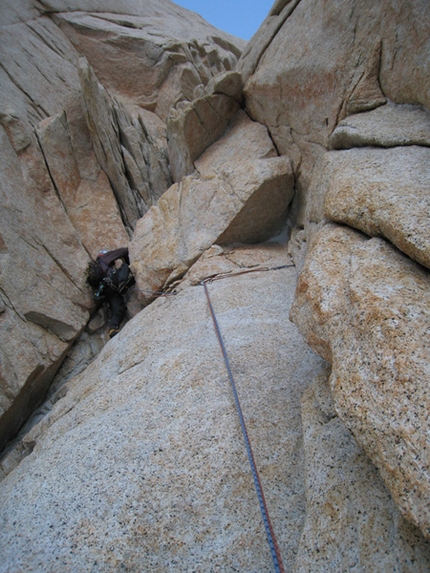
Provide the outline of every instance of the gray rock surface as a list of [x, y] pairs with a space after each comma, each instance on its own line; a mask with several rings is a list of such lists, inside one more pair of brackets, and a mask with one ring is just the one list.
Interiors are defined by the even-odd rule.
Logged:
[[336, 414], [328, 384], [328, 373], [322, 372], [305, 392], [302, 401], [302, 411], [306, 476], [306, 519], [296, 560], [295, 573], [346, 571], [369, 573], [378, 573], [382, 571], [427, 571], [430, 566], [429, 542], [424, 540], [420, 532], [403, 518], [373, 465]]
[[18, 155], [12, 145], [16, 145], [16, 139], [10, 140], [5, 130], [0, 126], [0, 140], [3, 160], [0, 167], [0, 200], [2, 207], [0, 222], [0, 277], [3, 311], [0, 315], [0, 387], [0, 450], [4, 446], [8, 438], [15, 433], [44, 396], [55, 373], [74, 339], [79, 335], [88, 319], [92, 303], [88, 292], [84, 285], [84, 271], [89, 258], [61, 203], [49, 177], [40, 148], [32, 133], [21, 131], [27, 136], [25, 148], [20, 147]]

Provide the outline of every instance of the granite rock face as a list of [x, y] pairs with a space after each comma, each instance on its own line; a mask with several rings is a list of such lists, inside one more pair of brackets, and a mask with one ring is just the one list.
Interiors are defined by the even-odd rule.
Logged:
[[378, 469], [403, 514], [420, 528], [426, 536], [430, 537], [430, 477], [428, 473], [429, 431], [427, 392], [430, 370], [428, 358], [430, 324], [429, 273], [381, 239], [369, 239], [353, 230], [335, 225], [325, 225], [315, 236], [299, 279], [292, 311], [292, 318], [313, 348], [333, 366], [330, 383], [337, 412]]
[[3, 448], [8, 438], [16, 432], [43, 397], [68, 348], [84, 327], [93, 303], [84, 285], [83, 274], [89, 258], [75, 229], [66, 214], [48, 174], [40, 148], [33, 134], [23, 131], [27, 138], [25, 147], [16, 152], [12, 145], [17, 140], [10, 140], [4, 128], [0, 127], [2, 159], [0, 170], [2, 215], [0, 219], [0, 269], [1, 297], [3, 311], [0, 315], [0, 380], [0, 448]]
[[[268, 571], [273, 570], [226, 371], [201, 282], [206, 279], [229, 356], [286, 571], [301, 573], [333, 571], [419, 573], [430, 570], [428, 445], [429, 312], [428, 185], [429, 118], [428, 1], [276, 0], [264, 23], [247, 46], [167, 0], [24, 0], [19, 4], [6, 0], [0, 10], [0, 205], [0, 448], [22, 426], [0, 457], [0, 572], [116, 571]], [[128, 300], [128, 322], [114, 340], [106, 340], [106, 312], [95, 310], [84, 280], [85, 264], [101, 249], [129, 243], [138, 290]]]
[[400, 105], [389, 102], [371, 111], [350, 115], [339, 123], [329, 138], [329, 144], [332, 149], [346, 149], [365, 146], [392, 147], [410, 145], [417, 145], [430, 146], [430, 112], [422, 106], [407, 104]]
[[[217, 31], [199, 17], [167, 1], [154, 7], [152, 2], [35, 2], [23, 0], [18, 9], [14, 2], [3, 2], [0, 11], [0, 83], [1, 191], [0, 252], [1, 299], [0, 334], [1, 341], [0, 450], [16, 432], [45, 396], [56, 372], [71, 347], [84, 331], [94, 307], [85, 279], [86, 264], [103, 248], [127, 246], [136, 222], [172, 184], [168, 158], [165, 117], [171, 105], [191, 95], [198, 84], [204, 86], [217, 72], [231, 69], [237, 60], [242, 42]], [[132, 73], [143, 64], [142, 57], [145, 52], [157, 75], [153, 77]], [[158, 105], [143, 106], [138, 96], [151, 93]], [[143, 80], [148, 90], [141, 90]], [[96, 72], [88, 61], [96, 64]]]
[[[203, 287], [185, 284], [177, 295], [155, 301], [128, 323], [84, 373], [68, 382], [68, 392], [33, 430], [29, 436], [35, 449], [1, 483], [0, 504], [2, 571], [17, 569], [55, 571], [60, 559], [63, 571], [150, 570], [154, 571], [225, 570], [230, 569], [272, 571], [272, 563], [223, 358], [212, 323]], [[233, 276], [209, 284], [210, 295], [226, 344], [270, 512], [286, 566], [291, 567], [304, 519], [303, 456], [301, 438], [300, 399], [313, 371], [323, 362], [305, 345], [295, 326], [287, 319], [293, 288], [296, 278], [295, 268], [265, 270], [291, 263], [283, 246], [271, 244], [265, 247], [220, 250], [202, 260], [202, 268], [197, 264], [192, 277], [215, 273], [221, 267]], [[253, 273], [237, 274], [249, 268]]]
[[[99, 571], [142, 570], [163, 571], [218, 570], [273, 571], [273, 567], [226, 370], [201, 281], [210, 276], [209, 294], [227, 351], [270, 514], [285, 568], [301, 572], [341, 570], [344, 565], [363, 573], [382, 565], [401, 571], [424, 572], [430, 563], [430, 548], [419, 531], [402, 518], [376, 470], [335, 413], [326, 380], [330, 368], [311, 351], [288, 318], [297, 275], [284, 246], [273, 242], [258, 246], [212, 247], [201, 256], [177, 287], [177, 294], [157, 300], [132, 319], [85, 371], [65, 384], [60, 398], [27, 434], [22, 445], [27, 456], [0, 484], [1, 547], [3, 558], [0, 571], [20, 568], [36, 571], [56, 571], [60, 560], [64, 571]], [[13, 454], [1, 464], [6, 473], [13, 460]]]
[[169, 146], [169, 155], [173, 177], [177, 183], [184, 177], [191, 174], [194, 170], [194, 160], [200, 156], [202, 152], [218, 139], [225, 131], [230, 121], [239, 108], [239, 104], [235, 99], [223, 94], [213, 94], [204, 96], [182, 106], [177, 110], [173, 110], [168, 118], [167, 131]]
[[375, 572], [388, 571], [426, 571], [430, 564], [428, 545], [423, 539], [418, 530], [411, 527], [399, 511], [384, 485], [375, 467], [336, 414], [327, 378], [329, 373], [323, 371], [306, 390], [302, 399], [302, 413], [305, 457], [306, 511], [306, 520], [301, 538], [294, 571], [298, 573], [345, 571]]
[[246, 42], [214, 28], [198, 15], [182, 8], [167, 0], [161, 0], [155, 3], [150, 0], [113, 2], [103, 2], [99, 0], [65, 2], [53, 0], [43, 0], [43, 4], [63, 32], [87, 59], [101, 82], [110, 92], [124, 101], [131, 102], [155, 113], [165, 121], [171, 109], [180, 101], [193, 99], [193, 92], [198, 85], [206, 85], [211, 78], [223, 72], [233, 70]]
[[310, 222], [318, 223], [325, 218], [355, 228], [372, 237], [382, 236], [404, 253], [425, 267], [430, 268], [429, 215], [430, 161], [430, 148], [421, 146], [404, 146], [387, 149], [378, 149], [367, 147], [326, 153], [317, 165], [310, 189], [311, 200], [308, 210], [308, 217]]
[[299, 224], [305, 224], [304, 208], [307, 200], [307, 191], [315, 164], [328, 147], [331, 135], [341, 120], [353, 114], [374, 109], [390, 100], [395, 103], [420, 105], [430, 108], [428, 85], [429, 54], [427, 48], [427, 39], [429, 35], [430, 9], [427, 0], [413, 0], [406, 4], [400, 0], [384, 0], [378, 3], [368, 0], [358, 3], [354, 0], [343, 0], [335, 4], [325, 0], [282, 0], [274, 5], [265, 21], [246, 47], [237, 68], [243, 75], [247, 108], [253, 118], [267, 126], [279, 151], [292, 157], [299, 177], [298, 193], [296, 198]]

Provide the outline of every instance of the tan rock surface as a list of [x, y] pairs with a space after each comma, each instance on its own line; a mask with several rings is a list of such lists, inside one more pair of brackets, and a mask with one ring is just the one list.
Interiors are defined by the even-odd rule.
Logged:
[[328, 373], [321, 373], [303, 395], [302, 408], [306, 477], [306, 517], [296, 561], [295, 573], [327, 573], [349, 571], [365, 573], [379, 573], [383, 571], [427, 571], [430, 566], [430, 546], [418, 530], [402, 517], [376, 469], [336, 414], [328, 384]]
[[[106, 345], [96, 361], [81, 375], [68, 383], [68, 393], [32, 431], [33, 450], [0, 485], [1, 554], [0, 571], [21, 567], [29, 571], [56, 571], [60, 559], [62, 571], [113, 571], [124, 567], [136, 571], [238, 570], [269, 572], [273, 567], [225, 367], [209, 313], [203, 286], [187, 287], [174, 297], [158, 300], [129, 322], [118, 336]], [[302, 473], [300, 398], [312, 372], [322, 363], [305, 344], [287, 315], [296, 278], [295, 268], [249, 273], [215, 282], [208, 287], [230, 359], [273, 524], [286, 567], [291, 570], [304, 518], [304, 496]], [[290, 263], [284, 247], [245, 248], [243, 264], [240, 248], [227, 256], [235, 258], [229, 269], [234, 270], [250, 263], [273, 267]]]
[[82, 2], [58, 2], [49, 0], [43, 3], [56, 13], [55, 20], [66, 35], [91, 64], [103, 85], [113, 94], [151, 110], [165, 120], [171, 107], [181, 100], [191, 100], [195, 87], [202, 83], [206, 85], [212, 76], [234, 68], [245, 42], [212, 27], [196, 13], [184, 9], [167, 0], [160, 0], [155, 3], [150, 0], [106, 3], [98, 1]]
[[385, 97], [399, 104], [420, 104], [430, 109], [428, 86], [429, 55], [426, 46], [429, 35], [430, 9], [427, 0], [413, 0], [405, 4], [402, 0], [374, 2], [366, 0], [358, 5], [350, 0], [343, 0], [337, 4], [324, 0], [302, 0], [298, 2], [281, 2], [274, 7], [263, 25], [248, 45], [238, 65], [238, 70], [244, 72], [246, 107], [252, 118], [267, 126], [280, 153], [286, 154], [294, 159], [295, 171], [300, 177], [296, 199], [299, 211], [298, 224], [304, 224], [304, 205], [313, 167], [329, 144], [329, 137], [339, 122], [349, 113], [365, 110], [385, 102]]
[[286, 158], [276, 157], [276, 152], [264, 127], [249, 120], [245, 114], [240, 112], [227, 133], [205, 152], [196, 163], [198, 175], [184, 178], [181, 183], [173, 185], [138, 223], [130, 248], [132, 267], [140, 291], [157, 291], [165, 284], [181, 277], [196, 259], [215, 242], [221, 240], [225, 243], [238, 241], [257, 242], [269, 238], [282, 226], [286, 209], [292, 197], [294, 183], [289, 162]]
[[[2, 207], [0, 222], [1, 252], [0, 257], [0, 277], [3, 311], [0, 315], [1, 393], [0, 450], [9, 437], [15, 433], [31, 412], [41, 401], [68, 348], [83, 328], [88, 318], [92, 303], [84, 283], [84, 270], [89, 259], [51, 184], [41, 152], [36, 141], [27, 133], [28, 145], [17, 155], [5, 130], [0, 127], [0, 139], [3, 159], [0, 171], [0, 200]], [[11, 141], [16, 145], [16, 138]]]
[[[131, 98], [142, 82], [146, 82], [160, 114], [165, 116], [171, 103], [191, 95], [197, 84], [206, 83], [214, 75], [234, 66], [240, 51], [235, 39], [219, 33], [195, 14], [197, 37], [190, 38], [184, 22], [189, 24], [191, 13], [164, 0], [155, 7], [152, 2], [106, 2], [60, 3], [22, 1], [19, 7], [8, 0], [0, 6], [0, 93], [2, 214], [0, 223], [1, 275], [2, 409], [5, 417], [0, 424], [0, 450], [42, 400], [66, 353], [85, 326], [93, 303], [83, 281], [86, 264], [101, 248], [113, 248], [125, 245], [136, 221], [172, 183], [168, 161], [165, 123], [152, 112], [139, 107]], [[94, 59], [106, 75], [106, 86], [118, 88], [128, 107], [110, 95], [83, 59], [79, 70], [79, 57], [86, 53]], [[147, 49], [152, 68], [158, 62], [156, 84], [143, 74], [130, 72], [142, 65], [141, 55]], [[127, 70], [119, 60], [126, 55]], [[63, 31], [69, 31], [75, 48]], [[103, 58], [97, 56], [102, 46]]]
[[386, 150], [367, 148], [327, 154], [325, 166], [313, 184], [324, 199], [324, 214], [326, 218], [358, 229], [371, 236], [384, 236], [400, 250], [424, 266], [430, 269], [430, 149], [425, 147], [411, 146], [391, 148]]
[[368, 239], [355, 231], [329, 224], [317, 234], [299, 279], [291, 316], [314, 350], [334, 365], [330, 383], [337, 412], [376, 466], [404, 516], [418, 526], [426, 536], [430, 535], [430, 495], [427, 389], [430, 372], [428, 357], [430, 324], [429, 273], [380, 239]]
[[[70, 131], [70, 126], [67, 115], [64, 111], [61, 115], [46, 119], [35, 128], [52, 180], [64, 206], [71, 223], [78, 233], [87, 252], [94, 258], [102, 247], [115, 248], [127, 245], [128, 237], [123, 224], [117, 203], [108, 179], [106, 175], [95, 158], [90, 144], [91, 153], [86, 156], [86, 164], [79, 169], [79, 155], [76, 157]], [[81, 177], [82, 170], [87, 177]], [[83, 135], [81, 130], [80, 135], [82, 141]]]
[[174, 181], [178, 182], [184, 177], [191, 174], [194, 170], [194, 160], [200, 156], [202, 152], [218, 139], [225, 131], [229, 122], [239, 109], [239, 103], [233, 98], [220, 93], [199, 98], [189, 103], [181, 104], [179, 108], [171, 110], [167, 123], [167, 131], [170, 165]]
[[421, 106], [407, 105], [397, 105], [390, 102], [374, 110], [349, 116], [340, 122], [330, 137], [329, 144], [332, 149], [348, 149], [354, 147], [368, 146], [391, 147], [406, 145], [421, 145], [430, 146], [430, 112]]

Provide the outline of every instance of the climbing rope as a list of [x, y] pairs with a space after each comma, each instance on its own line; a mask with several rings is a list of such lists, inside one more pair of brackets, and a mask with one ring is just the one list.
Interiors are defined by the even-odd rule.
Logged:
[[170, 292], [158, 291], [153, 291], [135, 288], [133, 290], [137, 292], [141, 292], [146, 294], [154, 298], [163, 297], [175, 296], [178, 293], [175, 291]]
[[[206, 281], [214, 281], [237, 276], [248, 273], [265, 271], [269, 271], [287, 268], [296, 266], [293, 264], [288, 264], [290, 265], [285, 265], [273, 267], [260, 267], [247, 269], [233, 273], [214, 274], [207, 277], [200, 282], [201, 285]], [[154, 291], [142, 289], [139, 289], [136, 287], [133, 288], [134, 291], [143, 293], [147, 295], [152, 298], [175, 296], [179, 293], [176, 291]]]
[[[236, 406], [243, 435], [256, 491], [265, 528], [267, 539], [270, 549], [275, 573], [284, 573], [284, 569], [281, 556], [267, 507], [261, 482], [251, 446], [235, 383], [226, 350], [209, 294], [208, 283], [219, 278], [226, 278], [234, 275], [228, 275], [221, 277], [219, 274], [217, 278], [208, 278], [200, 282], [204, 288], [215, 331], [222, 351], [234, 397]], [[272, 269], [262, 268], [249, 270], [248, 272], [252, 272], [252, 270], [273, 270], [295, 265], [285, 265], [280, 267], [276, 267]], [[235, 275], [244, 273], [235, 273]]]

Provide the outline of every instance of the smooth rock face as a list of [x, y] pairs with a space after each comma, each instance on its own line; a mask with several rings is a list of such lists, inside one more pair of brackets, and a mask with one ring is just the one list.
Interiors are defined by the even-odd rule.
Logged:
[[283, 246], [272, 243], [257, 246], [211, 247], [189, 271], [173, 296], [156, 301], [128, 323], [121, 333], [106, 345], [97, 360], [81, 375], [65, 383], [61, 398], [28, 434], [22, 444], [27, 456], [0, 484], [0, 520], [2, 524], [0, 572], [14, 569], [55, 573], [61, 560], [63, 571], [165, 571], [214, 570], [273, 571], [225, 365], [214, 330], [201, 281], [209, 276], [215, 280], [207, 286], [229, 357], [270, 514], [286, 570], [332, 572], [347, 566], [358, 572], [390, 570], [418, 573], [429, 567], [430, 551], [420, 532], [402, 520], [375, 469], [335, 414], [326, 381], [328, 367], [308, 348], [287, 316], [297, 275], [294, 268], [276, 268], [291, 264]]
[[[87, 252], [94, 258], [103, 245], [122, 245], [128, 243], [128, 237], [124, 227], [116, 200], [105, 172], [101, 170], [92, 150], [89, 135], [87, 140], [90, 151], [85, 157], [85, 163], [80, 162], [79, 152], [75, 154], [71, 132], [70, 120], [74, 119], [68, 113], [64, 112], [62, 114], [43, 121], [36, 127], [37, 136], [55, 186], [72, 224], [77, 231]], [[85, 122], [79, 121], [79, 134], [82, 141], [86, 126]], [[79, 117], [83, 120], [81, 108]]]
[[31, 412], [42, 400], [54, 373], [59, 366], [69, 346], [79, 334], [88, 319], [92, 303], [84, 283], [84, 270], [89, 259], [57, 196], [49, 178], [40, 148], [35, 140], [28, 133], [28, 145], [17, 154], [13, 148], [5, 130], [0, 127], [0, 144], [3, 159], [0, 169], [0, 200], [2, 207], [0, 222], [0, 277], [3, 311], [0, 315], [1, 362], [0, 371], [1, 382], [0, 403], [0, 450], [8, 438], [16, 432]]
[[418, 526], [426, 536], [430, 537], [430, 519], [429, 430], [427, 389], [430, 375], [428, 356], [430, 324], [429, 273], [380, 239], [368, 239], [355, 231], [334, 225], [326, 225], [315, 235], [312, 247], [299, 278], [291, 316], [312, 347], [333, 365], [330, 383], [337, 412], [376, 466], [404, 516]]
[[138, 287], [143, 292], [159, 290], [165, 284], [181, 277], [196, 259], [215, 242], [258, 242], [273, 236], [281, 227], [285, 218], [285, 213], [293, 193], [293, 180], [289, 161], [285, 158], [278, 157], [264, 127], [249, 120], [245, 114], [239, 113], [226, 134], [196, 161], [197, 175], [184, 178], [181, 183], [172, 186], [138, 223], [130, 248], [132, 267]]
[[324, 217], [360, 230], [370, 236], [383, 236], [408, 256], [430, 269], [430, 196], [428, 191], [430, 186], [430, 149], [425, 147], [408, 146], [388, 149], [358, 148], [346, 151], [332, 152], [325, 154], [315, 170], [315, 176], [311, 184], [312, 201], [308, 219], [318, 222]]
[[421, 145], [430, 146], [430, 112], [421, 106], [407, 105], [397, 105], [390, 102], [371, 111], [349, 116], [340, 122], [330, 137], [329, 144], [332, 149], [348, 149], [354, 147], [368, 146], [391, 147], [406, 145]]
[[[83, 374], [68, 383], [68, 393], [32, 431], [34, 450], [0, 484], [1, 554], [0, 570], [56, 571], [60, 561], [62, 571], [148, 571], [233, 570], [270, 572], [273, 568], [224, 361], [210, 317], [203, 286], [186, 287], [176, 296], [153, 303], [126, 325], [120, 334], [106, 345], [96, 361]], [[210, 295], [226, 345], [274, 528], [286, 567], [291, 568], [304, 519], [300, 398], [310, 379], [310, 373], [322, 363], [305, 344], [287, 315], [296, 278], [295, 268], [255, 271], [262, 262], [264, 269], [290, 264], [284, 248], [274, 244], [264, 247], [235, 249], [211, 258], [225, 260], [211, 268], [228, 268], [232, 274], [250, 267], [254, 271], [209, 284]], [[206, 258], [203, 269], [194, 269], [194, 274], [205, 274], [211, 263]]]

